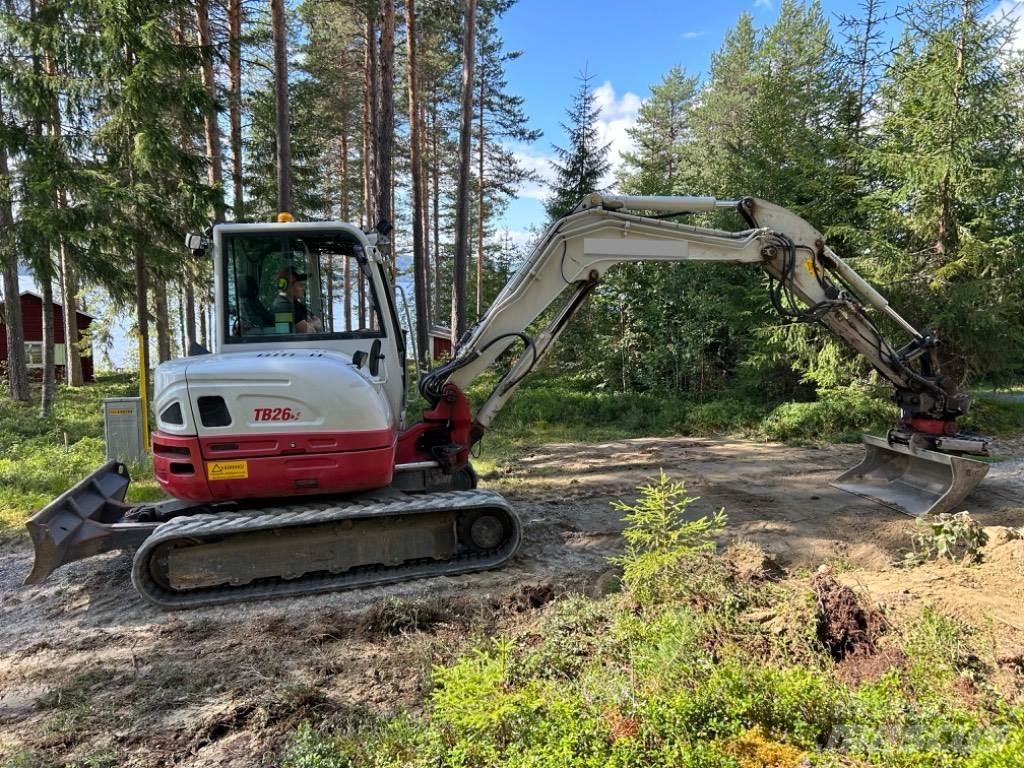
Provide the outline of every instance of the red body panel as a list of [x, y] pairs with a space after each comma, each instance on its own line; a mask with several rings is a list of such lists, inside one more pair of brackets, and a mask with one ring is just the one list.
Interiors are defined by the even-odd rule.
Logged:
[[152, 447], [155, 476], [164, 489], [176, 498], [199, 502], [354, 492], [381, 488], [391, 484], [395, 464], [436, 459], [446, 472], [454, 472], [468, 464], [470, 447], [479, 437], [479, 428], [474, 426], [468, 402], [460, 390], [449, 383], [436, 407], [423, 413], [423, 420], [399, 435], [390, 429], [341, 433], [286, 433], [207, 437], [168, 435], [158, 431], [153, 434]]
[[959, 432], [959, 428], [955, 420], [945, 420], [922, 417], [915, 417], [910, 419], [909, 424], [911, 428], [921, 433], [938, 436], [951, 436], [955, 435]]
[[460, 389], [452, 383], [444, 386], [444, 395], [433, 409], [422, 412], [422, 421], [412, 426], [399, 436], [396, 456], [397, 464], [437, 459], [446, 471], [451, 472], [469, 464], [469, 452], [474, 442], [472, 416], [468, 401]]
[[[198, 502], [224, 500], [355, 492], [386, 487], [393, 477], [396, 436], [392, 429], [368, 432], [336, 433], [276, 434], [210, 438], [179, 437], [157, 432], [153, 435], [153, 460], [155, 475], [162, 487], [176, 498]], [[217, 473], [217, 464], [227, 465], [224, 479], [212, 479]]]

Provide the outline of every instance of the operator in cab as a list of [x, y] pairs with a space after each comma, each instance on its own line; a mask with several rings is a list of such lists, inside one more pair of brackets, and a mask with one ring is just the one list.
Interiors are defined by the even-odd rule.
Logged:
[[292, 267], [287, 267], [278, 274], [277, 285], [279, 292], [272, 305], [271, 310], [274, 316], [275, 325], [279, 333], [290, 333], [309, 334], [322, 332], [323, 327], [322, 320], [310, 311], [303, 301], [306, 293], [307, 275], [297, 271]]

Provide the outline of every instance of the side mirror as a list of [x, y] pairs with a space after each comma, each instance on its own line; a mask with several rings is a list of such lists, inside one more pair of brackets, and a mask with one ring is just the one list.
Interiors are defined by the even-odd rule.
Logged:
[[381, 341], [377, 339], [373, 341], [369, 355], [368, 368], [372, 377], [378, 377], [380, 370], [380, 361], [385, 357], [381, 352]]

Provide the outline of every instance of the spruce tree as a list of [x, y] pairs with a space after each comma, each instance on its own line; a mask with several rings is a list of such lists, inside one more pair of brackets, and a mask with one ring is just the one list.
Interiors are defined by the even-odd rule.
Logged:
[[693, 168], [689, 163], [689, 150], [693, 140], [690, 119], [697, 88], [697, 77], [687, 75], [681, 67], [676, 66], [669, 70], [660, 83], [651, 87], [651, 96], [641, 105], [636, 124], [627, 131], [636, 148], [623, 154], [623, 169], [619, 176], [619, 184], [624, 191], [637, 194], [694, 194]]
[[610, 168], [609, 152], [610, 144], [601, 144], [598, 126], [599, 110], [591, 84], [594, 76], [585, 71], [578, 76], [579, 86], [567, 111], [567, 122], [560, 123], [568, 142], [567, 147], [554, 146], [556, 159], [553, 163], [556, 178], [550, 185], [551, 193], [545, 204], [546, 211], [550, 220], [555, 220], [571, 212], [583, 197], [594, 192], [603, 191], [600, 183]]
[[875, 258], [879, 276], [896, 284], [900, 303], [908, 307], [912, 319], [938, 331], [944, 340], [943, 352], [950, 370], [996, 376], [1024, 363], [1024, 325], [1016, 298], [1024, 294], [1020, 255], [1024, 250], [1020, 201], [1024, 198], [1024, 111], [1020, 102], [1024, 87], [1024, 65], [1009, 43], [1014, 29], [1007, 19], [990, 15], [987, 4], [978, 0], [921, 0], [908, 10], [907, 30], [889, 68], [880, 92], [880, 121], [877, 134], [865, 149], [872, 191], [863, 205], [870, 222], [868, 244]]

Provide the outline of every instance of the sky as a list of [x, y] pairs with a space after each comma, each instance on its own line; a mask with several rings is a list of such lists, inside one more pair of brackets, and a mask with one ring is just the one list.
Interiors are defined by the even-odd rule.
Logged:
[[[599, 127], [603, 140], [611, 143], [611, 162], [617, 167], [622, 150], [629, 148], [628, 128], [633, 125], [651, 84], [656, 84], [673, 65], [681, 66], [691, 75], [706, 76], [712, 56], [743, 11], [751, 13], [758, 28], [775, 21], [780, 0], [638, 0], [612, 3], [593, 0], [519, 0], [500, 21], [499, 27], [508, 50], [521, 50], [523, 56], [507, 65], [509, 92], [526, 98], [525, 111], [531, 118], [531, 127], [542, 129], [545, 135], [533, 145], [513, 147], [522, 163], [549, 178], [553, 144], [565, 145], [560, 124], [583, 71], [590, 72], [601, 114]], [[543, 200], [547, 193], [543, 185], [525, 185], [504, 216], [500, 226], [517, 242], [528, 242], [530, 226], [541, 226], [545, 220]], [[858, 0], [823, 0], [822, 6], [835, 31], [839, 15], [857, 15]], [[1024, 2], [1001, 0], [993, 3], [993, 13], [1009, 13], [1019, 18], [1017, 46], [1024, 48]]]

